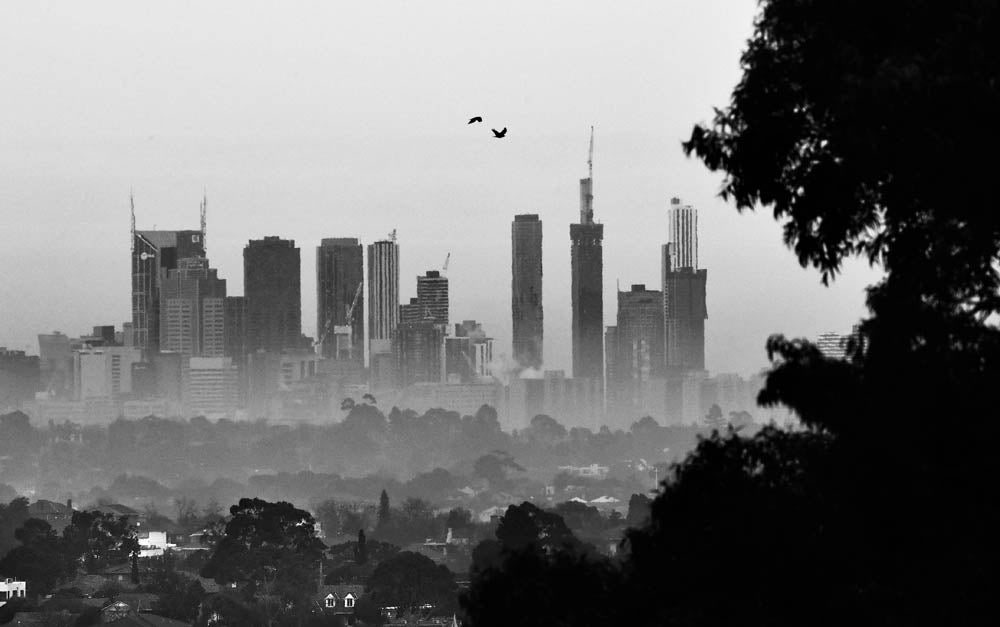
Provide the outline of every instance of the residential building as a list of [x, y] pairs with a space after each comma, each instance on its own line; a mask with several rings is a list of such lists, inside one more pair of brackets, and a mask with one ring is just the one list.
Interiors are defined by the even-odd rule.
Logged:
[[444, 349], [445, 327], [431, 319], [418, 322], [399, 323], [393, 336], [392, 350], [394, 357], [397, 386], [402, 387], [423, 382], [442, 382], [444, 378]]
[[0, 579], [0, 607], [15, 599], [23, 599], [26, 595], [27, 586], [25, 581], [20, 581], [10, 577], [4, 577]]
[[543, 265], [542, 260], [542, 223], [537, 214], [516, 215], [512, 224], [512, 307], [513, 357], [520, 366], [527, 368], [540, 368], [543, 363], [543, 347], [544, 323], [542, 296]]
[[647, 290], [644, 284], [635, 284], [626, 292], [618, 291], [617, 325], [609, 328], [609, 333], [605, 336], [607, 351], [607, 400], [609, 411], [612, 415], [635, 419], [652, 413], [653, 406], [660, 407], [662, 399], [646, 398], [655, 389], [648, 384], [655, 377], [664, 378], [663, 301], [661, 291]]
[[427, 271], [425, 275], [417, 277], [417, 298], [422, 314], [421, 320], [432, 320], [436, 324], [447, 327], [449, 323], [449, 283], [447, 277], [442, 276], [440, 271]]
[[392, 335], [399, 321], [399, 275], [400, 249], [395, 240], [395, 231], [389, 240], [376, 241], [368, 246], [368, 330], [370, 345], [370, 355], [391, 353]]

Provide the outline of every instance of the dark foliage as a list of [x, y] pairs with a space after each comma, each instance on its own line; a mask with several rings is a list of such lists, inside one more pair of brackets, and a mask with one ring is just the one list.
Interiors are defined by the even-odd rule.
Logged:
[[402, 552], [380, 564], [373, 572], [367, 584], [366, 589], [372, 600], [382, 606], [395, 606], [413, 614], [422, 604], [431, 604], [439, 614], [448, 614], [456, 609], [456, 601], [457, 589], [453, 575], [446, 567], [435, 564], [431, 559], [420, 554], [411, 552]]
[[313, 519], [308, 513], [285, 502], [272, 503], [256, 499], [243, 499], [229, 509], [231, 516], [225, 525], [223, 535], [217, 543], [209, 560], [202, 569], [201, 576], [215, 579], [219, 584], [238, 583], [247, 599], [266, 597], [280, 599], [283, 604], [300, 608], [308, 604], [309, 595], [316, 590], [318, 567], [325, 546], [314, 536]]

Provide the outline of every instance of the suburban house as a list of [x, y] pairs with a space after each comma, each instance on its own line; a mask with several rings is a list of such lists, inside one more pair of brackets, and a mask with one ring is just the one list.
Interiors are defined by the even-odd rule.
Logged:
[[22, 581], [18, 581], [12, 578], [4, 578], [0, 580], [0, 607], [4, 606], [10, 600], [17, 598], [24, 598], [26, 594], [26, 582]]
[[126, 518], [129, 525], [134, 527], [139, 530], [143, 530], [148, 521], [146, 514], [125, 505], [119, 504], [111, 504], [109, 505], [99, 505], [89, 508], [89, 511], [97, 511], [103, 514], [110, 514], [117, 518]]
[[71, 522], [74, 511], [71, 499], [64, 504], [57, 502], [40, 499], [28, 505], [28, 513], [29, 517], [39, 519], [48, 523], [57, 534], [61, 534], [64, 528], [68, 526]]
[[166, 550], [175, 548], [175, 544], [168, 542], [167, 531], [140, 531], [138, 535], [138, 540], [140, 547], [139, 557], [142, 558], [163, 556]]
[[340, 585], [325, 585], [321, 586], [315, 597], [321, 611], [325, 614], [336, 616], [344, 616], [349, 624], [353, 624], [356, 604], [363, 594], [364, 587], [359, 585], [338, 584]]

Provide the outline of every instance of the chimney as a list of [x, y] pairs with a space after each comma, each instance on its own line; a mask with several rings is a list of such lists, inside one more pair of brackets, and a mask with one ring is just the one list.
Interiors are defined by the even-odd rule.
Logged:
[[73, 510], [73, 503], [71, 498], [68, 498], [66, 504], [68, 509]]

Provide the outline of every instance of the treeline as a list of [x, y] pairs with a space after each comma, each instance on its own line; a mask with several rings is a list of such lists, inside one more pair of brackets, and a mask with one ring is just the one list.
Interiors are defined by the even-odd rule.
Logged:
[[[203, 418], [177, 420], [152, 417], [134, 421], [119, 420], [105, 427], [79, 427], [67, 424], [34, 428], [22, 413], [0, 416], [0, 482], [32, 489], [37, 496], [61, 501], [74, 497], [91, 503], [101, 498], [149, 502], [165, 508], [177, 496], [194, 498], [204, 505], [210, 500], [229, 502], [247, 494], [269, 494], [256, 491], [258, 476], [308, 472], [338, 480], [327, 495], [360, 498], [376, 483], [394, 487], [415, 477], [445, 469], [454, 476], [473, 477], [477, 460], [497, 450], [512, 456], [525, 471], [524, 477], [540, 483], [550, 482], [560, 465], [619, 465], [625, 461], [642, 459], [652, 465], [683, 456], [706, 430], [687, 426], [662, 427], [649, 417], [636, 422], [629, 431], [601, 429], [568, 428], [548, 416], [537, 416], [527, 428], [510, 433], [502, 431], [494, 409], [485, 405], [471, 417], [440, 409], [420, 413], [394, 408], [386, 415], [374, 405], [358, 404], [338, 423], [326, 425], [273, 425], [263, 422], [210, 421]], [[437, 501], [436, 486], [408, 494]], [[297, 496], [304, 501], [321, 496], [318, 490], [300, 490]], [[353, 478], [379, 477], [353, 486]], [[136, 480], [136, 476], [155, 477], [157, 482]], [[95, 482], [105, 488], [93, 491]]]

